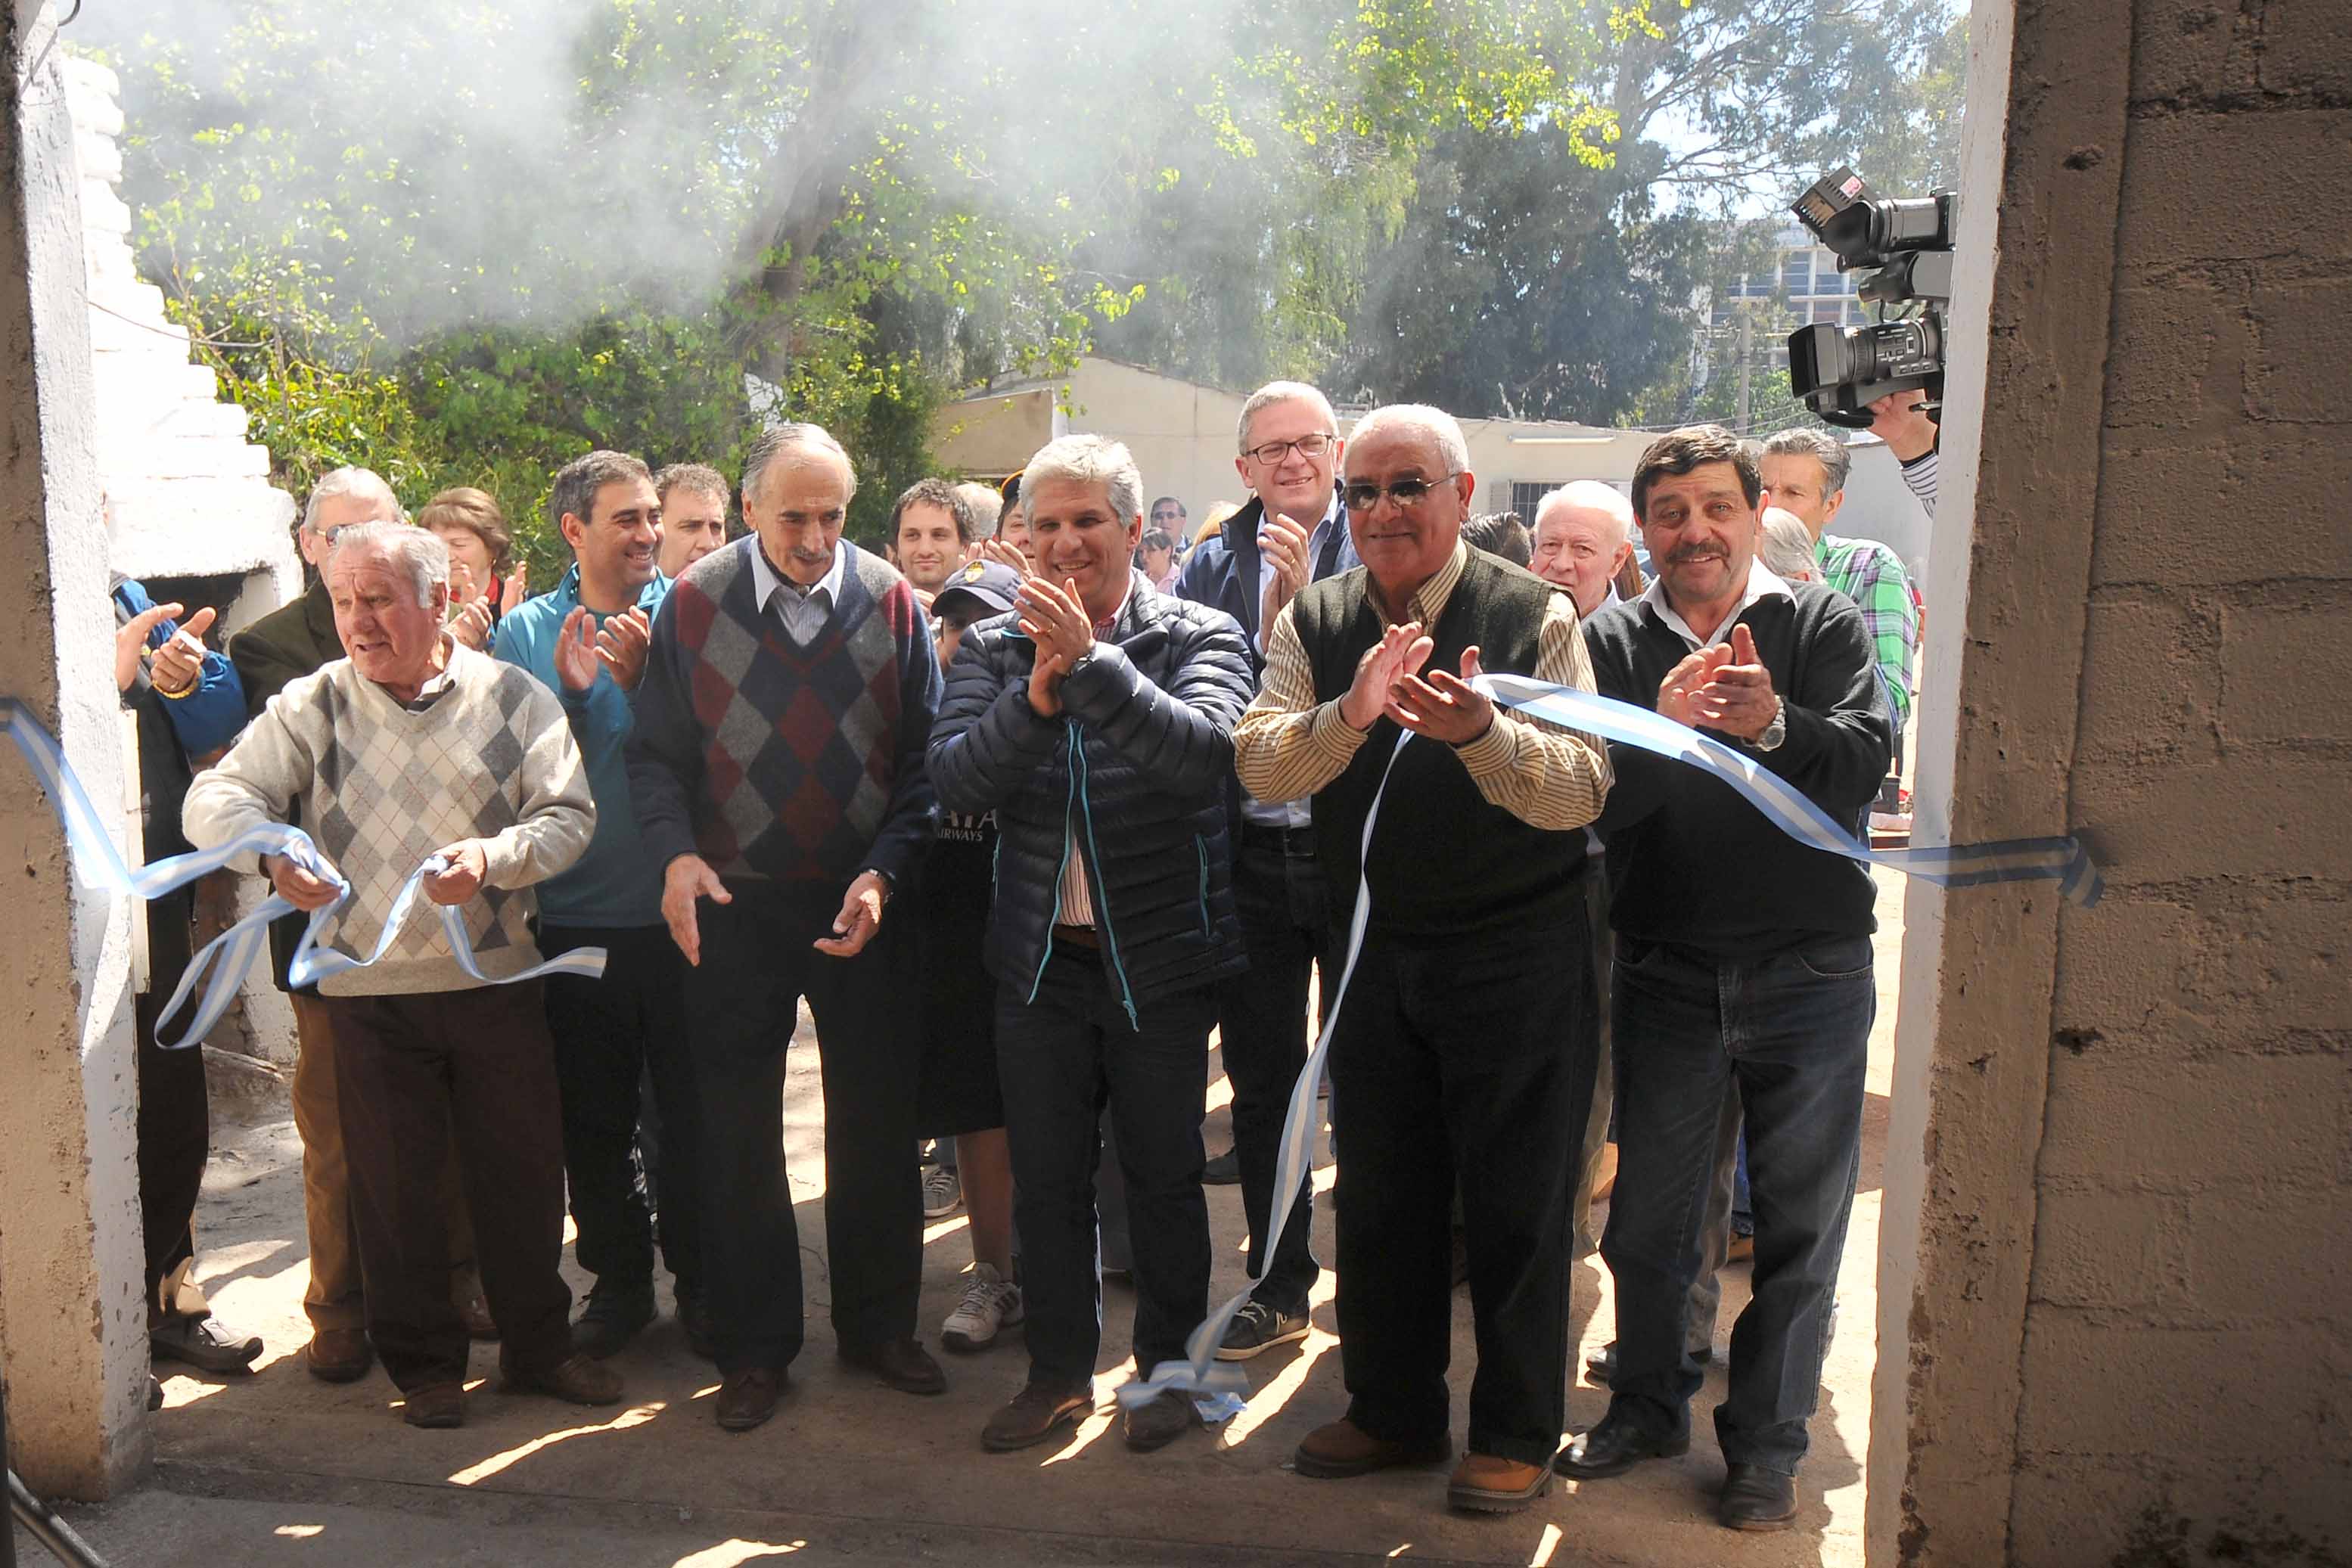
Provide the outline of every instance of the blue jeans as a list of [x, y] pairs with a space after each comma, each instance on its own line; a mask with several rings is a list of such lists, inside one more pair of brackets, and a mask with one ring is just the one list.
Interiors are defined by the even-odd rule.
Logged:
[[1616, 1283], [1619, 1354], [1610, 1415], [1661, 1436], [1687, 1431], [1689, 1402], [1704, 1380], [1685, 1344], [1690, 1291], [1703, 1266], [1703, 1222], [1727, 1086], [1736, 1086], [1744, 1112], [1756, 1228], [1752, 1297], [1731, 1333], [1728, 1396], [1715, 1416], [1724, 1458], [1794, 1475], [1808, 1448], [1807, 1424], [1816, 1406], [1825, 1336], [1858, 1172], [1867, 1042], [1876, 1001], [1868, 937], [1820, 937], [1742, 964], [1620, 936], [1614, 989], [1621, 1166], [1601, 1250]]
[[1100, 1333], [1097, 1203], [1099, 1123], [1107, 1107], [1125, 1191], [1137, 1302], [1132, 1339], [1139, 1372], [1183, 1355], [1185, 1339], [1207, 1314], [1211, 1260], [1208, 1219], [1201, 1182], [1208, 1037], [1216, 1016], [1211, 987], [1155, 999], [1140, 1008], [1140, 1030], [1131, 1026], [1094, 952], [1056, 944], [1033, 1000], [1026, 987], [999, 986], [995, 1039], [1012, 1157], [1032, 1380], [1081, 1385], [1095, 1373]]

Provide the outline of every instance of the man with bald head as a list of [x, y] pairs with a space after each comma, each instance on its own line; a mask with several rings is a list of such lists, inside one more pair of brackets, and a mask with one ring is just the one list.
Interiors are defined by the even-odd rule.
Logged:
[[1632, 557], [1634, 521], [1630, 502], [1612, 486], [1599, 481], [1580, 479], [1544, 495], [1537, 508], [1531, 569], [1548, 580], [1569, 590], [1580, 617], [1589, 618], [1617, 599], [1614, 581]]
[[662, 915], [688, 964], [684, 1026], [704, 1109], [705, 1269], [715, 1350], [723, 1378], [714, 1414], [722, 1429], [747, 1430], [771, 1417], [803, 1336], [801, 1257], [779, 1125], [787, 1043], [803, 995], [816, 1023], [825, 1092], [825, 1206], [832, 1320], [841, 1359], [905, 1393], [942, 1391], [941, 1371], [915, 1338], [922, 1218], [915, 1161], [919, 991], [907, 925], [888, 907], [929, 836], [933, 800], [922, 758], [940, 692], [940, 670], [914, 588], [892, 566], [842, 537], [856, 476], [842, 446], [819, 425], [786, 423], [763, 432], [747, 455], [740, 498], [751, 535], [704, 559], [674, 586], [655, 619], [628, 747], [628, 783], [646, 847], [663, 874]]
[[[1365, 935], [1331, 1043], [1330, 1068], [1351, 1151], [1338, 1177], [1338, 1316], [1349, 1410], [1301, 1442], [1296, 1467], [1308, 1476], [1345, 1478], [1449, 1455], [1450, 1208], [1459, 1186], [1479, 1359], [1471, 1394], [1467, 1450], [1447, 1489], [1455, 1508], [1514, 1512], [1548, 1490], [1563, 1416], [1569, 1186], [1593, 1079], [1593, 1032], [1559, 1022], [1590, 1018], [1581, 966], [1526, 964], [1526, 950], [1581, 951], [1585, 945], [1586, 825], [1598, 815], [1612, 779], [1605, 751], [1591, 738], [1502, 711], [1471, 684], [1488, 668], [1591, 690], [1591, 677], [1570, 599], [1528, 571], [1465, 546], [1461, 536], [1476, 485], [1459, 423], [1439, 410], [1403, 404], [1368, 414], [1349, 439], [1340, 492], [1360, 567], [1303, 588], [1271, 622], [1263, 690], [1234, 734], [1237, 774], [1260, 801], [1312, 800], [1314, 842], [1344, 931], [1358, 896], [1370, 900]], [[1365, 833], [1377, 794], [1381, 820]]]

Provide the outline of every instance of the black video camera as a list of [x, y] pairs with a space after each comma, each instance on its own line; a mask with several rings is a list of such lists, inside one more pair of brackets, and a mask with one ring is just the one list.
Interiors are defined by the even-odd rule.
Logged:
[[[1841, 272], [1874, 269], [1857, 280], [1857, 298], [1881, 308], [1881, 321], [1864, 327], [1821, 324], [1800, 328], [1787, 339], [1792, 391], [1825, 421], [1846, 428], [1867, 429], [1872, 423], [1868, 404], [1890, 393], [1924, 389], [1931, 413], [1942, 398], [1947, 320], [1942, 308], [1950, 298], [1958, 195], [1947, 191], [1915, 199], [1883, 199], [1850, 169], [1839, 168], [1815, 183], [1791, 207], [1802, 225], [1838, 257]], [[1903, 310], [1895, 319], [1885, 319], [1888, 306]]]

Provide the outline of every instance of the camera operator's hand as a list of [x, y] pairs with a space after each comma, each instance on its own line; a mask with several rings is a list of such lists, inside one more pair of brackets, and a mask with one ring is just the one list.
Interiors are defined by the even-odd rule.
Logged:
[[1899, 461], [1911, 462], [1936, 447], [1938, 432], [1937, 423], [1924, 410], [1926, 394], [1916, 389], [1885, 395], [1870, 402], [1873, 433], [1885, 442]]

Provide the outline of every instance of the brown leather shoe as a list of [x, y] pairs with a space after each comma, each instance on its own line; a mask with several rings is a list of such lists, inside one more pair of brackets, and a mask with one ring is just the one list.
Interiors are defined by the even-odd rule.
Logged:
[[1533, 1465], [1488, 1455], [1465, 1453], [1450, 1478], [1447, 1492], [1449, 1505], [1458, 1510], [1496, 1514], [1519, 1511], [1549, 1490], [1553, 1475], [1549, 1463]]
[[786, 1375], [780, 1369], [755, 1367], [724, 1375], [716, 1403], [716, 1421], [721, 1429], [732, 1432], [749, 1431], [771, 1419], [782, 1391]]
[[373, 1346], [363, 1331], [355, 1329], [318, 1330], [303, 1351], [304, 1364], [311, 1376], [331, 1384], [351, 1383], [367, 1375], [374, 1360]]
[[839, 1359], [846, 1364], [876, 1374], [885, 1385], [899, 1392], [926, 1396], [942, 1394], [947, 1385], [942, 1369], [916, 1339], [908, 1338], [867, 1345], [840, 1344], [837, 1348]]
[[1164, 1389], [1149, 1401], [1123, 1408], [1124, 1440], [1130, 1449], [1144, 1453], [1163, 1448], [1189, 1430], [1202, 1424], [1196, 1406], [1190, 1396], [1176, 1389]]
[[982, 1435], [982, 1448], [992, 1452], [1007, 1452], [1029, 1448], [1046, 1441], [1063, 1426], [1076, 1424], [1093, 1412], [1092, 1385], [1065, 1385], [1034, 1381], [987, 1421]]
[[1319, 1479], [1348, 1479], [1389, 1468], [1435, 1463], [1452, 1456], [1451, 1441], [1444, 1434], [1420, 1443], [1391, 1442], [1370, 1435], [1344, 1417], [1313, 1430], [1302, 1440], [1295, 1453], [1294, 1465], [1298, 1474]]
[[536, 1393], [581, 1406], [603, 1406], [619, 1402], [624, 1384], [617, 1371], [576, 1352], [553, 1365], [540, 1369], [526, 1369], [501, 1362], [501, 1393]]
[[465, 1414], [465, 1394], [462, 1383], [453, 1381], [435, 1384], [404, 1393], [403, 1416], [407, 1425], [422, 1428], [449, 1428], [462, 1426]]

